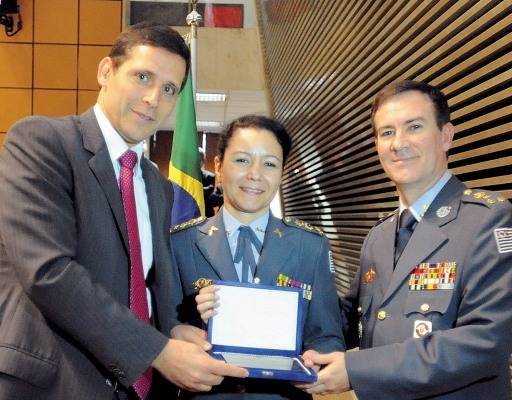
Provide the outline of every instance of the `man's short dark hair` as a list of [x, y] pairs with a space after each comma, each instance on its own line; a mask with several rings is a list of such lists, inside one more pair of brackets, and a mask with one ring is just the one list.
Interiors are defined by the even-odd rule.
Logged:
[[234, 133], [241, 128], [248, 128], [263, 129], [272, 133], [282, 148], [283, 158], [283, 167], [290, 152], [292, 144], [292, 141], [290, 136], [283, 124], [276, 120], [271, 118], [259, 115], [247, 115], [236, 119], [227, 125], [218, 143], [218, 154], [222, 162], [224, 158], [225, 151]]
[[119, 67], [125, 60], [133, 47], [141, 45], [146, 45], [164, 49], [181, 57], [186, 63], [186, 69], [184, 78], [181, 85], [180, 92], [185, 85], [190, 67], [190, 51], [181, 35], [169, 26], [164, 24], [149, 22], [140, 22], [129, 27], [120, 34], [115, 41], [110, 51], [109, 56], [113, 62], [114, 68]]
[[428, 96], [432, 102], [435, 111], [436, 123], [440, 130], [445, 124], [450, 122], [450, 112], [446, 96], [436, 87], [420, 81], [405, 80], [390, 84], [380, 91], [375, 98], [372, 106], [371, 119], [375, 134], [376, 134], [374, 123], [375, 114], [383, 103], [390, 98], [401, 93], [412, 91], [416, 91], [424, 94]]

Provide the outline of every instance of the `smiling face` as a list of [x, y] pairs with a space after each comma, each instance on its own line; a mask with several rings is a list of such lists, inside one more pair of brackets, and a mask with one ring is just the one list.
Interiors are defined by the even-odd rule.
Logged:
[[454, 130], [452, 123], [446, 123], [441, 129], [437, 126], [434, 105], [428, 96], [418, 91], [407, 91], [391, 97], [382, 103], [376, 112], [373, 120], [376, 133], [376, 146], [380, 161], [386, 173], [395, 184], [402, 200], [409, 206], [433, 185], [444, 173], [447, 169], [447, 158], [446, 153], [451, 146]]
[[281, 146], [272, 132], [264, 129], [252, 128], [238, 128], [233, 134], [229, 141], [222, 161], [219, 157], [215, 157], [215, 170], [223, 189], [224, 199], [224, 205], [230, 214], [243, 223], [248, 224], [267, 212], [281, 182], [283, 163], [283, 152]]
[[126, 58], [116, 69], [111, 58], [107, 57], [100, 61], [98, 72], [98, 81], [101, 87], [98, 103], [113, 126], [129, 146], [133, 146], [154, 134], [164, 121], [168, 118], [175, 106], [178, 94], [185, 72], [186, 64], [183, 58], [162, 48], [146, 45], [133, 46], [127, 54]]

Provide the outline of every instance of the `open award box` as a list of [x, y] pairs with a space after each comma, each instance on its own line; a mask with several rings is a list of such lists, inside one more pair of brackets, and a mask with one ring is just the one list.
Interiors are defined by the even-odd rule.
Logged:
[[303, 289], [219, 281], [213, 281], [218, 288], [219, 304], [216, 314], [208, 321], [208, 339], [212, 346], [210, 353], [216, 358], [246, 368], [249, 372], [249, 377], [309, 382], [315, 381], [317, 377], [315, 372], [304, 365], [300, 356], [302, 340], [303, 300]]

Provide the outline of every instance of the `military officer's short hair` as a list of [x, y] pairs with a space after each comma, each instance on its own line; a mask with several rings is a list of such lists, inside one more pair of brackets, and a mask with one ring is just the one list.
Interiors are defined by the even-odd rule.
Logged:
[[375, 135], [376, 133], [374, 123], [375, 114], [383, 103], [390, 98], [401, 93], [409, 91], [418, 91], [428, 96], [432, 102], [434, 107], [437, 127], [441, 130], [445, 124], [450, 122], [450, 111], [446, 97], [441, 90], [436, 87], [420, 81], [405, 80], [390, 84], [380, 91], [375, 98], [372, 107], [371, 120]]
[[238, 118], [229, 123], [223, 132], [218, 143], [218, 155], [221, 161], [223, 161], [225, 151], [233, 134], [240, 128], [248, 128], [263, 129], [273, 133], [276, 139], [282, 148], [283, 158], [283, 167], [290, 152], [292, 144], [291, 138], [285, 126], [275, 119], [274, 119], [260, 115], [246, 115]]

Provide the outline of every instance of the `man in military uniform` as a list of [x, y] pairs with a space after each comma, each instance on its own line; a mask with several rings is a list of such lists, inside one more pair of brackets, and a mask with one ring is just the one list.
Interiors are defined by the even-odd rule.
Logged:
[[376, 146], [382, 166], [397, 188], [400, 202], [399, 209], [376, 225], [368, 234], [362, 247], [360, 270], [344, 303], [344, 316], [346, 320], [346, 337], [349, 347], [359, 346], [359, 351], [321, 355], [311, 351], [306, 354], [310, 362], [319, 365], [329, 364], [319, 373], [319, 379], [314, 385], [300, 385], [310, 393], [330, 393], [354, 389], [359, 399], [508, 399], [510, 395], [510, 373], [507, 359], [511, 351], [512, 313], [512, 208], [509, 202], [496, 193], [468, 188], [448, 171], [446, 153], [451, 146], [454, 132], [446, 99], [438, 89], [421, 82], [404, 81], [389, 86], [379, 93], [374, 102], [372, 116]]

